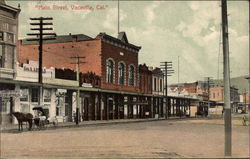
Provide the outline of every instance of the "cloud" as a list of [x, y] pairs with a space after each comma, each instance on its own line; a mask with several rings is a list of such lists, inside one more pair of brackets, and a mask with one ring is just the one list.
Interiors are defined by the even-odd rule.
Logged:
[[145, 13], [147, 23], [151, 24], [155, 18], [155, 12], [154, 12], [156, 8], [160, 6], [161, 2], [157, 1], [155, 2], [154, 2], [146, 7], [144, 9], [144, 15]]
[[200, 3], [194, 2], [193, 1], [189, 3], [189, 7], [194, 11], [198, 10], [200, 7]]
[[211, 31], [215, 31], [214, 28], [217, 27], [220, 23], [220, 9], [218, 3], [219, 2], [200, 2], [194, 1], [196, 2], [192, 2], [188, 3], [188, 5], [193, 12], [193, 15], [185, 22], [181, 21], [176, 27], [175, 29], [180, 32], [181, 32], [184, 37], [188, 37], [193, 39], [199, 46], [204, 46], [207, 44], [202, 42], [202, 36], [203, 38], [202, 31], [205, 30], [212, 29], [214, 30]]
[[[110, 8], [107, 13], [106, 16], [106, 17], [103, 23], [103, 27], [104, 27], [108, 29], [113, 31], [117, 29], [118, 21], [118, 16], [117, 12], [118, 12], [117, 8]], [[120, 9], [120, 22], [121, 22], [127, 18], [127, 15], [124, 11]]]
[[[145, 63], [152, 66], [159, 66], [161, 61], [173, 61], [174, 69], [177, 71], [177, 56], [180, 56], [180, 68], [181, 82], [198, 80], [205, 76], [212, 76], [216, 77], [217, 71], [219, 49], [221, 14], [219, 5], [221, 3], [217, 1], [199, 1], [187, 2], [128, 2], [130, 3], [123, 2], [122, 10], [120, 10], [120, 22], [122, 22], [122, 30], [126, 31], [129, 42], [143, 47], [139, 54], [139, 63]], [[83, 33], [94, 37], [98, 32], [105, 31], [112, 36], [117, 34], [117, 8], [116, 3], [106, 2], [109, 6], [108, 10], [96, 12], [76, 11], [63, 12], [57, 11], [56, 12], [35, 10], [33, 6], [39, 2], [23, 2], [21, 15], [19, 33], [26, 35], [30, 28], [28, 18], [31, 16], [54, 16], [54, 27], [57, 33], [68, 34], [68, 32]], [[249, 25], [248, 21], [249, 15], [246, 14], [248, 3], [237, 4], [240, 2], [229, 2], [228, 8], [230, 13], [229, 22], [230, 61], [233, 76], [240, 75], [245, 75], [248, 71], [249, 34], [248, 29]], [[78, 1], [77, 5], [84, 5], [88, 4], [94, 6], [94, 2], [87, 2]], [[177, 79], [177, 73], [176, 74], [169, 78], [169, 82], [175, 83]], [[220, 48], [220, 62], [222, 62], [222, 48]], [[73, 1], [69, 2], [63, 1], [63, 4], [67, 4], [71, 5]], [[54, 1], [43, 3], [45, 4], [58, 3]], [[222, 63], [219, 67], [222, 68]], [[221, 68], [220, 73], [223, 73]], [[131, 7], [133, 5], [136, 7]]]

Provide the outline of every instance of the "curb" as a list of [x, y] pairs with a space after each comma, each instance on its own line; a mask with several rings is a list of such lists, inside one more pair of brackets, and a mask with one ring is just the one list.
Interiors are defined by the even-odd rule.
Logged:
[[[149, 119], [133, 120], [129, 121], [131, 120], [123, 121], [122, 119], [117, 121], [109, 120], [104, 120], [104, 122], [90, 123], [84, 123], [84, 121], [79, 124], [80, 125], [72, 124], [68, 124], [55, 126], [48, 126], [40, 130], [54, 130], [58, 129], [75, 128], [87, 127], [96, 126], [104, 126], [108, 125], [125, 124], [134, 123], [151, 122], [155, 121], [172, 120], [182, 120], [189, 119], [194, 120], [191, 118], [182, 118], [176, 117], [178, 118], [167, 118], [169, 119], [161, 118], [157, 119], [153, 118]], [[18, 128], [11, 128], [9, 129], [2, 129], [1, 128], [0, 133], [6, 133], [27, 132], [29, 131], [24, 128], [23, 131], [18, 131]], [[33, 127], [32, 131], [39, 131], [38, 128], [34, 127], [36, 128]]]
[[[161, 121], [166, 119], [147, 119], [145, 120], [140, 120], [124, 121], [114, 121], [110, 120], [110, 122], [108, 121], [97, 123], [88, 123], [84, 124], [84, 122], [80, 122], [82, 123], [78, 125], [73, 124], [67, 125], [49, 126], [43, 129], [40, 130], [54, 130], [58, 129], [73, 128], [89, 127], [94, 126], [100, 126], [111, 125], [122, 124], [135, 123], [146, 122]], [[15, 131], [19, 132], [18, 129], [19, 128], [13, 128], [9, 129], [4, 129], [0, 130], [1, 133], [6, 133], [17, 132]], [[28, 132], [29, 131], [24, 128], [23, 131], [19, 131], [22, 132], [26, 132], [26, 131]], [[35, 128], [35, 130], [33, 127], [32, 131], [36, 131], [39, 129]]]

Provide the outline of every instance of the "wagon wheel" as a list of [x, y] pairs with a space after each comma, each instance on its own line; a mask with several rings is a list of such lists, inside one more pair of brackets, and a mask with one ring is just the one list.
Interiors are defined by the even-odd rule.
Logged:
[[34, 121], [34, 125], [40, 130], [41, 129], [41, 125], [40, 122], [41, 122], [39, 118], [35, 118], [33, 119]]
[[39, 130], [42, 130], [40, 129], [45, 128], [45, 124], [47, 124], [45, 122], [47, 121], [43, 120], [39, 120]]
[[58, 122], [57, 118], [55, 118], [52, 123], [54, 127], [55, 125], [55, 128], [58, 124]]

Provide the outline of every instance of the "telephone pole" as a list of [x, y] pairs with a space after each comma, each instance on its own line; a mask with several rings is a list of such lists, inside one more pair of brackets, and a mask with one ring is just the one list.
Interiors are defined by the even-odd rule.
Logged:
[[179, 55], [178, 58], [178, 97], [180, 93], [179, 84], [179, 71], [180, 73], [179, 67], [180, 69], [179, 64]]
[[169, 76], [173, 76], [170, 74], [174, 73], [174, 70], [172, 70], [172, 62], [170, 61], [164, 61], [166, 62], [161, 62], [161, 66], [160, 64], [162, 71], [163, 69], [165, 80], [165, 99], [166, 109], [165, 118], [168, 119], [168, 111], [169, 113], [168, 104], [168, 98], [167, 93], [168, 95], [167, 84], [167, 80], [168, 82], [167, 77]]
[[120, 29], [120, 1], [118, 0], [118, 20], [117, 18], [118, 22], [118, 27], [117, 25], [118, 29], [117, 27], [118, 31], [118, 35], [119, 35]]
[[207, 94], [208, 98], [207, 100], [208, 102], [208, 110], [209, 112], [210, 104], [210, 85], [213, 83], [211, 81], [212, 77], [204, 77], [207, 79], [205, 79], [207, 82], [207, 92], [208, 96]]
[[[38, 81], [41, 85], [39, 88], [38, 95], [39, 93], [38, 104], [40, 107], [43, 103], [43, 91], [42, 82], [43, 84], [42, 75], [42, 71], [43, 53], [43, 41], [46, 40], [54, 40], [56, 35], [55, 33], [46, 33], [43, 31], [53, 30], [52, 28], [48, 27], [45, 28], [44, 26], [53, 25], [53, 23], [47, 23], [43, 21], [48, 20], [53, 20], [53, 18], [49, 17], [40, 17], [38, 18], [30, 18], [30, 20], [35, 21], [37, 22], [32, 23], [34, 22], [30, 23], [30, 25], [35, 26], [39, 26], [35, 28], [31, 28], [31, 30], [36, 31], [38, 31], [38, 33], [29, 33], [26, 35], [31, 36], [36, 36], [36, 38], [28, 39], [26, 40], [29, 41], [38, 41], [39, 43], [39, 66], [38, 77]], [[43, 37], [46, 36], [48, 37]]]
[[223, 60], [224, 80], [224, 107], [225, 113], [224, 117], [225, 131], [224, 129], [225, 135], [225, 152], [224, 150], [225, 156], [231, 156], [232, 154], [232, 127], [231, 114], [230, 95], [230, 73], [229, 54], [229, 47], [228, 32], [228, 28], [227, 9], [227, 0], [221, 0], [222, 8], [222, 26], [223, 46]]
[[74, 63], [70, 63], [72, 64], [76, 64], [76, 69], [77, 73], [76, 71], [77, 75], [76, 76], [79, 86], [77, 90], [77, 94], [75, 95], [77, 95], [76, 99], [77, 97], [76, 102], [77, 100], [76, 111], [76, 119], [75, 121], [77, 126], [79, 123], [79, 116], [80, 118], [79, 114], [80, 100], [80, 89], [79, 91], [80, 83], [80, 64], [87, 63], [85, 62], [81, 62], [80, 59], [85, 58], [85, 56], [81, 56], [83, 57], [76, 55], [78, 56], [73, 56], [69, 58], [76, 59], [76, 62]]

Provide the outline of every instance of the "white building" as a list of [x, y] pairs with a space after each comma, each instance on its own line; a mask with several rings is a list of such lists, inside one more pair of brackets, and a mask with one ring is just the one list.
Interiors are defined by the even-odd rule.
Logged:
[[[75, 107], [76, 103], [74, 97], [72, 97], [73, 92], [66, 89], [50, 88], [46, 87], [46, 84], [55, 85], [78, 86], [78, 82], [71, 80], [55, 79], [55, 68], [43, 68], [43, 85], [44, 83], [43, 92], [43, 101], [41, 102], [41, 106], [49, 110], [49, 116], [52, 117], [56, 116], [60, 122], [71, 120], [72, 116], [72, 107]], [[16, 84], [15, 89], [16, 92], [20, 92], [20, 96], [16, 97], [13, 111], [23, 112], [30, 113], [34, 114], [33, 108], [38, 106], [38, 95], [39, 87], [35, 85], [34, 86], [21, 84]], [[17, 74], [15, 80], [18, 81], [34, 82], [38, 82], [38, 62], [34, 61], [29, 61], [28, 63], [21, 66], [17, 65]]]

